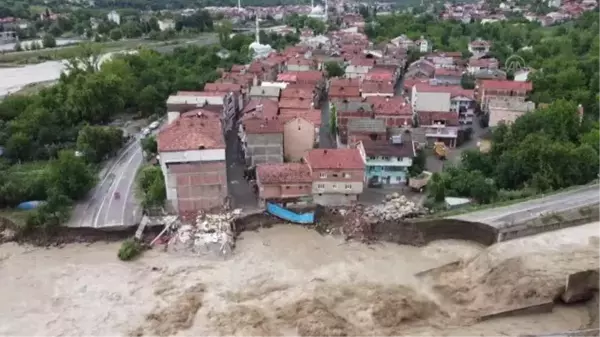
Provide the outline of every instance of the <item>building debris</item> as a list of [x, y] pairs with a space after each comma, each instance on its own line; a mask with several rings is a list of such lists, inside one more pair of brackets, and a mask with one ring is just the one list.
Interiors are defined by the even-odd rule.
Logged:
[[241, 209], [232, 210], [234, 211], [218, 214], [206, 214], [199, 212], [192, 224], [185, 224], [178, 222], [173, 225], [175, 231], [168, 243], [168, 251], [172, 252], [193, 254], [194, 255], [203, 255], [207, 253], [225, 257], [232, 253], [234, 246], [234, 233], [232, 227], [233, 220], [241, 214]]
[[365, 209], [364, 216], [371, 221], [383, 221], [398, 220], [415, 217], [426, 213], [426, 210], [421, 207], [417, 204], [407, 199], [404, 195], [400, 195], [397, 193], [392, 193], [394, 194], [387, 195], [383, 204], [374, 205]]

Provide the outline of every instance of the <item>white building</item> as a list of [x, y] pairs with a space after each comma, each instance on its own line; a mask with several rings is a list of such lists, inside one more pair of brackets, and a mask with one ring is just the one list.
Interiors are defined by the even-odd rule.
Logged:
[[107, 14], [107, 19], [112, 22], [113, 22], [118, 25], [120, 25], [121, 19], [119, 14], [114, 10]]
[[162, 31], [175, 29], [175, 22], [172, 20], [167, 19], [163, 20], [159, 20], [158, 23], [159, 29]]
[[259, 32], [260, 34], [259, 19], [257, 15], [256, 18], [256, 23], [255, 42], [251, 43], [249, 47], [250, 50], [252, 50], [254, 59], [267, 57], [270, 53], [274, 51], [272, 47], [269, 45], [264, 45], [260, 43], [260, 37]]

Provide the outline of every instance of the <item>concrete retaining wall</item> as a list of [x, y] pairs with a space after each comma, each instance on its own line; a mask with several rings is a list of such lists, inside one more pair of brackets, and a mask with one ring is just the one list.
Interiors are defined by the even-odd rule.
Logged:
[[561, 297], [562, 300], [566, 303], [572, 303], [580, 301], [588, 300], [593, 297], [593, 291], [597, 291], [599, 287], [599, 280], [600, 276], [599, 269], [591, 270], [578, 272], [567, 276], [566, 279], [565, 290]]
[[498, 232], [497, 242], [505, 241], [546, 232], [593, 222], [598, 221], [600, 212], [598, 205], [594, 205], [577, 209], [545, 215], [538, 218], [524, 223], [507, 226], [499, 229]]

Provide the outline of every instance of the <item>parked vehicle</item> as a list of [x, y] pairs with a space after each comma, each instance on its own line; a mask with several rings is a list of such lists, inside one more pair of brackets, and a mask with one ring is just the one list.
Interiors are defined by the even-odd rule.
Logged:
[[420, 192], [423, 192], [426, 185], [431, 177], [432, 173], [427, 171], [423, 171], [423, 172], [415, 177], [413, 177], [409, 178], [409, 186], [412, 190]]
[[146, 137], [150, 134], [151, 130], [147, 128], [145, 128], [144, 130], [143, 128], [142, 134], [145, 138]]
[[435, 142], [433, 147], [436, 157], [441, 160], [445, 160], [446, 159], [447, 149], [446, 145], [442, 142]]
[[114, 192], [114, 198], [117, 200], [121, 199], [120, 198], [120, 193], [118, 192]]
[[149, 127], [152, 131], [153, 130], [157, 129], [159, 125], [159, 122], [157, 121], [155, 121], [153, 122], [149, 125]]

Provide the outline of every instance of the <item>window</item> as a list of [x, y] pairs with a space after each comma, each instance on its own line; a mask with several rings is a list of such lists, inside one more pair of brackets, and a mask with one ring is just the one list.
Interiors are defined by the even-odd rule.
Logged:
[[382, 159], [385, 160], [389, 160], [390, 158], [386, 156], [383, 156]]
[[335, 173], [331, 175], [334, 177], [337, 178], [338, 176], [339, 175]]
[[351, 175], [349, 173], [345, 173], [343, 174], [344, 178], [349, 179], [351, 178]]
[[318, 184], [317, 187], [319, 189], [324, 189], [325, 187], [325, 185], [323, 184]]
[[402, 181], [402, 177], [398, 176], [397, 175], [396, 180], [397, 182], [401, 182]]
[[320, 178], [323, 179], [327, 178], [327, 174], [325, 173], [320, 173]]
[[337, 187], [336, 183], [335, 185], [334, 183], [332, 186], [332, 189], [336, 189]]
[[345, 184], [345, 189], [347, 190], [351, 190], [352, 189], [352, 185], [350, 184]]
[[287, 186], [284, 188], [289, 189], [290, 189], [290, 186]]

